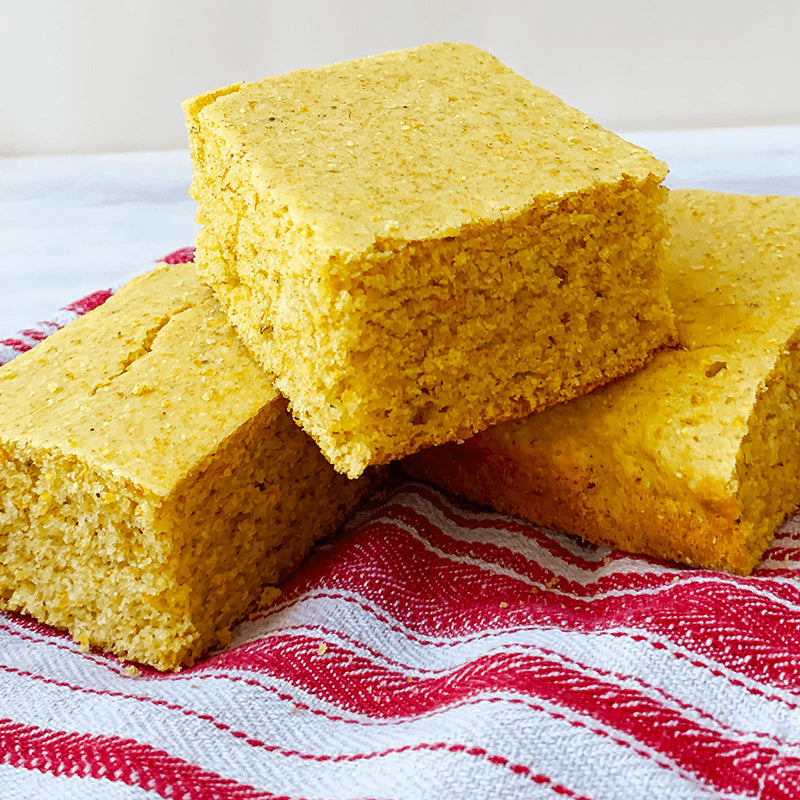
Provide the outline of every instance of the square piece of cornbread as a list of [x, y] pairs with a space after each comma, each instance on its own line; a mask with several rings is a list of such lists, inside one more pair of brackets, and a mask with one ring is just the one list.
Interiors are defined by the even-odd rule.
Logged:
[[281, 397], [241, 343], [191, 265], [165, 266], [132, 281], [103, 304], [0, 369], [0, 607], [26, 613], [71, 633], [80, 642], [165, 670], [185, 665], [228, 636], [230, 627], [255, 603], [267, 602], [278, 594], [275, 584], [299, 563], [316, 539], [335, 530], [369, 489], [373, 475], [352, 482], [332, 468], [309, 437], [294, 424]]
[[689, 564], [747, 574], [756, 567], [782, 520], [800, 501], [800, 198], [753, 196], [683, 190], [671, 192], [667, 208], [672, 232], [665, 271], [676, 316], [680, 348], [658, 354], [644, 370], [566, 404], [484, 431], [471, 440], [418, 453], [405, 462], [409, 472], [468, 498], [605, 545]]
[[674, 327], [661, 273], [665, 165], [644, 150], [627, 143], [472, 45], [440, 43], [226, 87], [185, 101], [199, 223], [196, 262], [245, 344], [274, 378], [298, 423], [314, 438], [335, 468], [354, 477], [369, 464], [382, 463], [432, 444], [469, 435], [492, 424], [564, 400], [641, 366], [655, 350], [672, 342]]

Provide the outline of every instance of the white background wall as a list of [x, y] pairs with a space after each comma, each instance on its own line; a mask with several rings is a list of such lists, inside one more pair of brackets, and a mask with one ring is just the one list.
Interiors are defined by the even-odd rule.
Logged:
[[655, 3], [647, 0], [532, 0], [487, 0], [480, 2], [405, 0], [282, 0], [278, 2], [251, 0], [0, 0], [0, 86], [0, 155], [183, 148], [186, 141], [180, 102], [187, 96], [227, 83], [438, 40], [465, 40], [484, 47], [524, 75], [617, 131], [677, 128], [800, 123], [800, 0], [672, 0]]

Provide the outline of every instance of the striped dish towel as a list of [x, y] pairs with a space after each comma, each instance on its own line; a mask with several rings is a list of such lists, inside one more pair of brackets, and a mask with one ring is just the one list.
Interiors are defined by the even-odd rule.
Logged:
[[[347, 799], [625, 798], [799, 798], [800, 789], [800, 516], [785, 523], [759, 569], [749, 578], [692, 570], [581, 543], [575, 539], [454, 500], [420, 483], [407, 483], [371, 500], [336, 537], [323, 543], [285, 585], [278, 605], [238, 626], [232, 644], [182, 672], [164, 674], [128, 666], [101, 652], [83, 652], [69, 637], [19, 615], [0, 614], [0, 799], [30, 798]], [[99, 293], [66, 309], [59, 318], [3, 343], [2, 360], [105, 298]]]

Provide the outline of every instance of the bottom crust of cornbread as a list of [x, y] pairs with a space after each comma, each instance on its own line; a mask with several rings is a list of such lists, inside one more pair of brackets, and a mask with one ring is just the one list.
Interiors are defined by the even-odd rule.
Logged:
[[747, 574], [757, 565], [779, 524], [800, 502], [800, 290], [794, 277], [800, 262], [800, 199], [764, 198], [689, 191], [672, 193], [669, 205], [673, 233], [666, 272], [683, 347], [657, 356], [645, 370], [583, 397], [515, 423], [502, 424], [465, 442], [431, 449], [405, 461], [409, 473], [478, 502], [582, 537], [588, 541], [689, 564]]
[[161, 268], [131, 283], [102, 305], [0, 370], [0, 607], [33, 615], [38, 620], [69, 631], [78, 641], [163, 670], [190, 664], [209, 648], [228, 640], [231, 626], [254, 605], [277, 597], [276, 583], [297, 566], [317, 539], [336, 530], [373, 486], [374, 474], [353, 482], [336, 473], [309, 438], [295, 426], [282, 399], [244, 349], [190, 265]]

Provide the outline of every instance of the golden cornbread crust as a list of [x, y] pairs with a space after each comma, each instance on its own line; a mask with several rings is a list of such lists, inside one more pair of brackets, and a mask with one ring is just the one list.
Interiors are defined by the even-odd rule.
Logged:
[[408, 472], [470, 499], [582, 537], [596, 543], [694, 565], [747, 574], [757, 565], [779, 524], [800, 502], [800, 283], [800, 198], [749, 196], [684, 190], [671, 192], [668, 206], [671, 230], [669, 254], [665, 270], [681, 342], [678, 350], [658, 354], [644, 370], [574, 401], [517, 422], [500, 425], [461, 444], [450, 444], [412, 457], [405, 462]]
[[191, 265], [164, 266], [131, 282], [102, 305], [0, 369], [0, 607], [23, 612], [70, 632], [78, 641], [163, 670], [190, 664], [211, 646], [227, 640], [230, 628], [253, 604], [276, 597], [275, 584], [298, 564], [315, 540], [337, 528], [370, 489], [371, 477], [351, 482], [332, 469], [313, 442], [294, 425], [283, 400], [242, 345]]
[[289, 401], [292, 413], [337, 469], [355, 477], [365, 468], [567, 399], [641, 366], [661, 347], [674, 343], [674, 326], [661, 272], [665, 165], [517, 75], [478, 47], [440, 43], [224, 88], [185, 102], [200, 225], [195, 261], [240, 335]]

